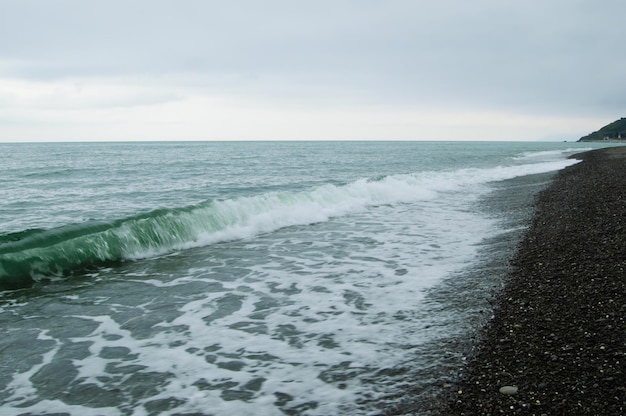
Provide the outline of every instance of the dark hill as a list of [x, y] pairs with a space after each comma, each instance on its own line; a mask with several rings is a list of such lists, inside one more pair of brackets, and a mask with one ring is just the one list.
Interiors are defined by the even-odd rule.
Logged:
[[607, 125], [603, 127], [599, 130], [583, 137], [578, 140], [580, 142], [586, 141], [607, 140], [626, 140], [626, 118], [622, 118]]

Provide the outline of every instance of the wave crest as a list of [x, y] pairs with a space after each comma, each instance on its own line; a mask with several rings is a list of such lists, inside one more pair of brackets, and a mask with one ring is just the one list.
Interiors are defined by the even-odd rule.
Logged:
[[342, 186], [328, 184], [300, 193], [278, 192], [226, 200], [212, 201], [193, 206], [167, 210], [161, 209], [107, 223], [89, 223], [70, 225], [50, 230], [28, 230], [0, 237], [0, 289], [23, 288], [42, 278], [68, 275], [112, 263], [151, 257], [189, 248], [209, 245], [218, 242], [242, 239], [294, 225], [303, 225], [326, 221], [330, 218], [357, 212], [371, 206], [437, 198], [441, 192], [465, 190], [467, 186], [524, 175], [560, 169], [576, 161], [563, 161], [487, 169], [467, 169], [449, 172], [428, 172], [380, 177], [375, 180], [362, 179]]

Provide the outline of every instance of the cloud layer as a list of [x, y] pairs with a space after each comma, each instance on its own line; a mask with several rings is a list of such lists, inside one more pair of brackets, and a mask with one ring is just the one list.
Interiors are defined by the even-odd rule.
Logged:
[[622, 81], [626, 68], [621, 42], [626, 38], [626, 3], [616, 0], [598, 2], [578, 0], [479, 1], [443, 0], [432, 2], [413, 0], [263, 1], [237, 0], [226, 2], [193, 0], [167, 1], [20, 1], [0, 0], [3, 12], [0, 16], [0, 140], [68, 140], [171, 139], [354, 139], [535, 139], [545, 137], [573, 139], [625, 114], [626, 86]]

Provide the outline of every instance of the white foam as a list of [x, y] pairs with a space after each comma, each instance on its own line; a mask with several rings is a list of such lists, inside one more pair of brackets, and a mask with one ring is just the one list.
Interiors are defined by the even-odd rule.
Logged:
[[65, 414], [85, 416], [120, 416], [120, 410], [114, 407], [100, 407], [96, 408], [80, 405], [73, 405], [65, 403], [60, 400], [49, 400], [45, 399], [34, 403], [34, 404], [10, 410], [11, 409], [2, 409], [2, 414], [7, 416], [14, 415], [38, 415], [61, 414]]
[[45, 353], [41, 355], [41, 362], [34, 365], [26, 371], [13, 374], [11, 382], [7, 384], [5, 391], [11, 394], [6, 400], [8, 402], [14, 402], [14, 404], [23, 404], [37, 398], [37, 390], [31, 383], [30, 378], [39, 372], [45, 366], [52, 362], [62, 345], [57, 340], [49, 336], [47, 330], [42, 330], [37, 337], [38, 340], [54, 342], [54, 346]]
[[595, 149], [590, 147], [579, 148], [569, 148], [552, 150], [524, 152], [520, 155], [513, 158], [515, 160], [545, 159], [551, 159], [560, 158], [567, 155], [589, 151]]
[[443, 192], [455, 192], [469, 186], [477, 186], [496, 181], [532, 174], [558, 170], [578, 162], [574, 160], [557, 160], [547, 162], [510, 166], [502, 166], [486, 169], [473, 168], [446, 172], [426, 172], [410, 175], [392, 175], [376, 181], [358, 180], [345, 186], [325, 185], [306, 192], [294, 193], [270, 193], [257, 196], [218, 201], [190, 212], [179, 213], [176, 221], [184, 228], [189, 237], [173, 235], [169, 229], [159, 232], [171, 242], [161, 246], [153, 246], [147, 249], [132, 243], [136, 238], [132, 231], [125, 229], [117, 233], [127, 241], [126, 259], [149, 258], [179, 250], [201, 247], [221, 242], [245, 239], [294, 225], [305, 225], [327, 221], [331, 218], [339, 217], [360, 212], [372, 206], [431, 200], [437, 198]]
[[[287, 254], [251, 266], [245, 279], [225, 285], [222, 292], [198, 294], [195, 300], [187, 301], [178, 308], [179, 317], [154, 326], [159, 331], [147, 339], [139, 339], [109, 316], [80, 316], [98, 323], [98, 328], [86, 337], [74, 338], [72, 342], [91, 342], [89, 357], [74, 362], [79, 371], [77, 378], [106, 387], [94, 376], [106, 373], [107, 364], [115, 361], [102, 358], [100, 353], [104, 348], [127, 347], [137, 358], [123, 363], [141, 365], [145, 373], [172, 374], [170, 380], [152, 400], [181, 397], [190, 399], [176, 411], [200, 411], [208, 406], [218, 414], [276, 414], [275, 393], [280, 392], [293, 397], [291, 406], [302, 405], [311, 400], [319, 401], [318, 408], [302, 414], [337, 414], [342, 408], [355, 413], [354, 402], [367, 396], [375, 398], [389, 392], [382, 386], [365, 385], [359, 377], [348, 378], [342, 383], [320, 380], [320, 373], [345, 362], [343, 372], [371, 374], [382, 368], [391, 368], [409, 359], [410, 349], [403, 347], [428, 340], [430, 335], [415, 332], [425, 324], [419, 322], [414, 312], [423, 295], [422, 291], [469, 262], [483, 233], [489, 229], [489, 222], [480, 220], [472, 213], [457, 210], [467, 199], [420, 201], [420, 208], [407, 205], [381, 206], [367, 213], [350, 216], [351, 226], [342, 221], [317, 229], [286, 231], [283, 239], [274, 240], [275, 250], [288, 249], [291, 244], [314, 242], [310, 252]], [[259, 391], [253, 392], [247, 402], [222, 400], [221, 390], [201, 390], [196, 386], [199, 379], [214, 385], [226, 382], [236, 383], [237, 389], [258, 378], [265, 379]], [[206, 318], [218, 310], [221, 299], [229, 295], [240, 296], [241, 305], [237, 310], [208, 322]], [[348, 245], [350, 255], [338, 261], [324, 245]], [[255, 317], [259, 312], [255, 304], [270, 297], [274, 306], [262, 310], [263, 318]], [[241, 370], [235, 371], [221, 367], [231, 361], [241, 362]], [[373, 237], [366, 231], [376, 222], [382, 231]], [[428, 216], [408, 220], [404, 216], [424, 211]], [[325, 239], [324, 234], [338, 231], [344, 238]], [[210, 274], [212, 270], [190, 269], [195, 276]], [[264, 354], [276, 357], [266, 361], [254, 358]], [[139, 414], [146, 401], [139, 401], [134, 414]], [[207, 362], [206, 357], [213, 354], [217, 357], [214, 363]], [[260, 325], [265, 328], [257, 331], [245, 330]], [[203, 350], [212, 345], [217, 350], [212, 353]], [[283, 333], [286, 327], [291, 328], [291, 335]], [[369, 243], [355, 244], [361, 240], [370, 239]], [[324, 341], [337, 345], [331, 349]], [[147, 312], [147, 305], [138, 305]]]

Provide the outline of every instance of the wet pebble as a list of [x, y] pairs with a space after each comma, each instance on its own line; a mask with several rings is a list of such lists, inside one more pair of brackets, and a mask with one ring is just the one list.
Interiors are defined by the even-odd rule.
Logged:
[[505, 386], [502, 386], [499, 390], [500, 393], [507, 395], [514, 395], [518, 393], [518, 387], [514, 386], [510, 386], [509, 385]]
[[[557, 173], [551, 185], [538, 195], [535, 216], [519, 249], [504, 287], [494, 303], [493, 317], [485, 329], [475, 353], [455, 391], [462, 390], [463, 395], [455, 395], [441, 412], [432, 414], [452, 416], [513, 414], [528, 415], [626, 415], [626, 390], [621, 382], [626, 372], [624, 335], [626, 331], [626, 272], [626, 146], [595, 150], [576, 157], [584, 161]], [[528, 389], [511, 384], [514, 379], [523, 379], [523, 385], [536, 387]]]

